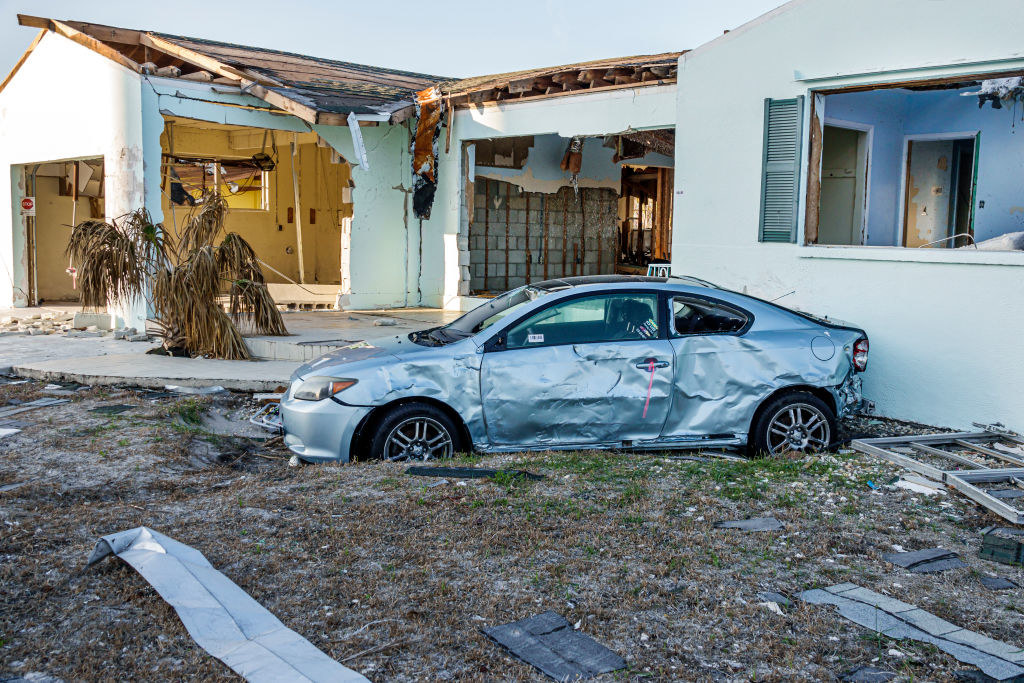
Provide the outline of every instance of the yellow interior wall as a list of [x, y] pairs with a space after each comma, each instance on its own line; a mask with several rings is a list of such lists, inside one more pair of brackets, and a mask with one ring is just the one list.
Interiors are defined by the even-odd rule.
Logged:
[[[352, 205], [342, 203], [343, 189], [350, 183], [350, 169], [347, 163], [331, 164], [331, 149], [317, 146], [315, 133], [298, 135], [299, 179], [305, 282], [313, 284], [340, 284], [340, 218], [352, 216]], [[269, 211], [231, 208], [226, 219], [226, 230], [238, 233], [252, 245], [259, 258], [294, 281], [299, 281], [296, 230], [294, 222], [288, 223], [288, 208], [294, 208], [290, 143], [296, 137], [290, 132], [270, 131], [265, 152], [272, 155], [270, 134], [276, 135], [278, 165], [269, 175]], [[260, 151], [263, 141], [263, 129], [237, 127], [216, 129], [192, 127], [179, 122], [171, 122], [175, 156], [214, 157], [225, 159], [246, 159]], [[169, 186], [163, 185], [164, 224], [174, 223], [179, 230], [192, 207], [173, 205], [169, 202]], [[289, 281], [265, 267], [264, 272], [268, 282], [283, 283]], [[164, 153], [171, 151], [166, 126], [161, 141]], [[309, 224], [310, 208], [316, 211], [316, 224]]]
[[[72, 287], [72, 278], [66, 271], [69, 261], [65, 253], [71, 234], [74, 201], [71, 196], [59, 196], [59, 179], [55, 177], [41, 177], [36, 177], [36, 248], [38, 295], [41, 301], [65, 301], [78, 300], [79, 292]], [[74, 219], [80, 222], [92, 217], [89, 198], [79, 198]], [[100, 209], [104, 200], [100, 199]]]

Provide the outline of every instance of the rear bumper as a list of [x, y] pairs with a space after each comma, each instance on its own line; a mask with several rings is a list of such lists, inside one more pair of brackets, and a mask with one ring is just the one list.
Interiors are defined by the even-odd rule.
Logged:
[[865, 400], [862, 394], [862, 380], [859, 375], [852, 373], [844, 383], [831, 389], [836, 401], [836, 416], [840, 418], [863, 409], [868, 404]]
[[347, 406], [330, 399], [319, 401], [308, 401], [287, 398], [280, 403], [280, 414], [285, 434], [284, 441], [288, 448], [302, 460], [310, 462], [348, 462], [351, 458], [351, 446], [356, 429], [372, 408]]

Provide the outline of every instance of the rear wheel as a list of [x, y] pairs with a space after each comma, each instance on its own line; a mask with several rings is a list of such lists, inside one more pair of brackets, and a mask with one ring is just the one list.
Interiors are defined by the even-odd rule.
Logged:
[[835, 413], [822, 399], [808, 392], [794, 392], [777, 397], [770, 401], [759, 414], [748, 437], [748, 452], [755, 457], [779, 457], [791, 452], [804, 453], [821, 451], [831, 446], [837, 430]]
[[448, 458], [465, 449], [458, 425], [442, 410], [430, 404], [404, 404], [388, 412], [377, 425], [370, 442], [370, 457], [374, 459], [391, 460], [428, 460]]

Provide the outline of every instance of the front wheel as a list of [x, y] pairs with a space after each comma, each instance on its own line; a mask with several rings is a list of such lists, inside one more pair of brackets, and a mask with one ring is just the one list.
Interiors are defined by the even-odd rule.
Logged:
[[831, 446], [837, 430], [836, 418], [832, 409], [820, 398], [808, 392], [794, 392], [774, 398], [759, 414], [748, 437], [748, 451], [751, 456], [779, 457], [791, 452], [806, 453], [824, 450]]
[[442, 410], [430, 404], [406, 404], [389, 411], [377, 425], [370, 444], [370, 458], [385, 460], [430, 460], [448, 458], [464, 450], [461, 433], [454, 421]]

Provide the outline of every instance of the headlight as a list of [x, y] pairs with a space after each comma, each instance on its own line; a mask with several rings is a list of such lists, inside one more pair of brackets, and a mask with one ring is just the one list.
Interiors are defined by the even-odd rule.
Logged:
[[292, 398], [302, 400], [319, 401], [330, 397], [356, 384], [358, 380], [352, 379], [344, 379], [331, 377], [315, 376], [305, 380], [293, 391]]

